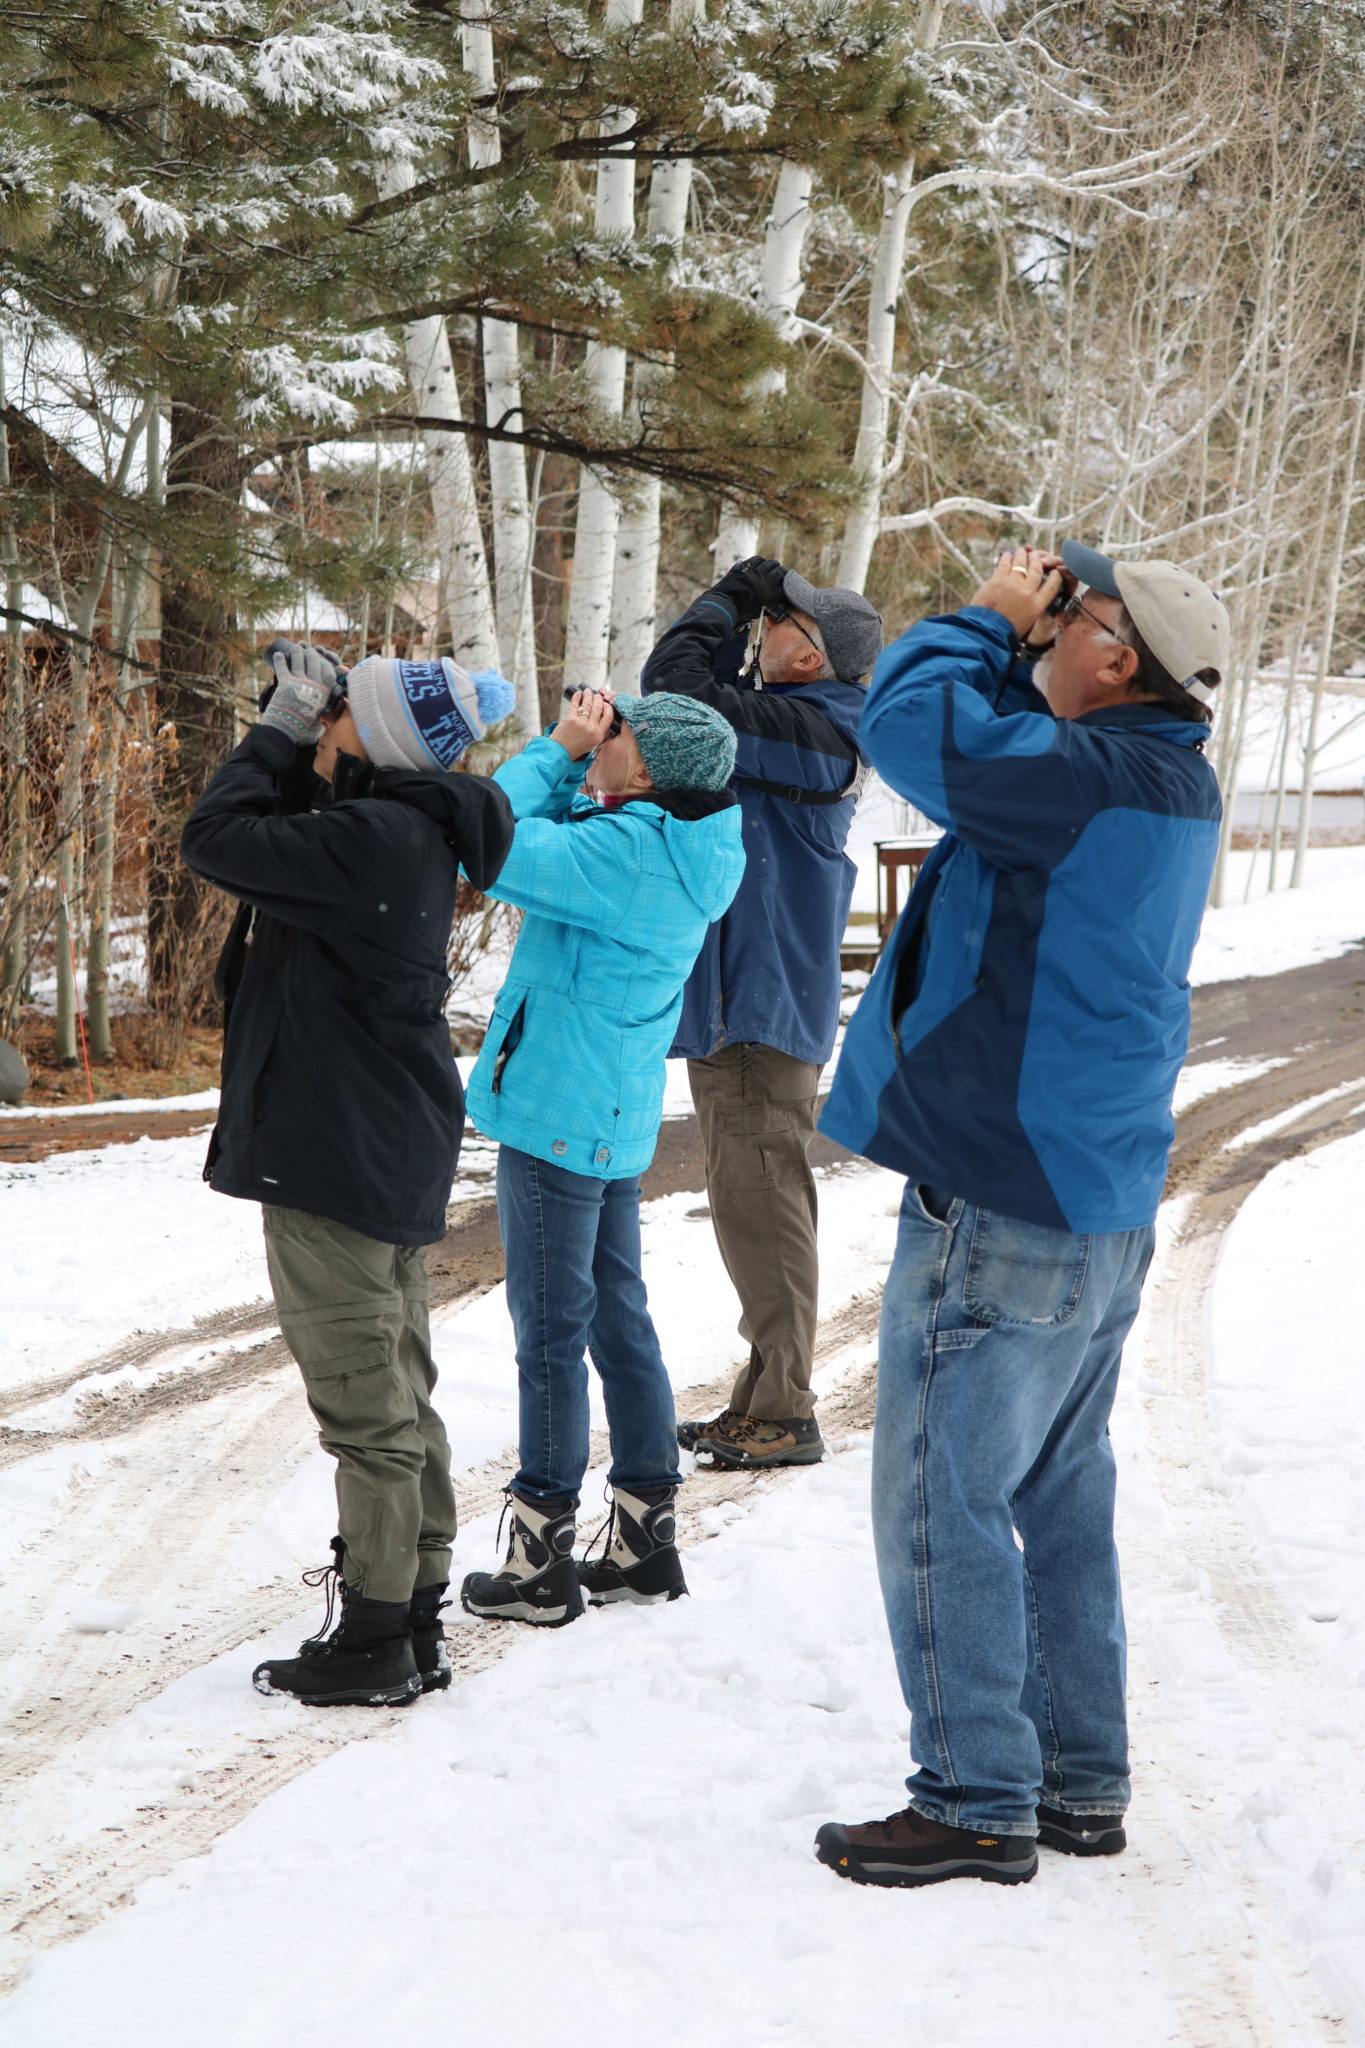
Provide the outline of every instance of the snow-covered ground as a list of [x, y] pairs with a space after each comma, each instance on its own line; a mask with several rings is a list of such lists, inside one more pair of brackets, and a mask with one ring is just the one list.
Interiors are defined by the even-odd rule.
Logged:
[[[842, 1886], [809, 1855], [820, 1820], [865, 1818], [902, 1804], [906, 1727], [881, 1617], [867, 1525], [868, 1439], [844, 1438], [824, 1466], [711, 1516], [712, 1538], [688, 1552], [691, 1600], [662, 1611], [606, 1611], [548, 1638], [519, 1634], [498, 1664], [334, 1750], [324, 1717], [250, 1690], [251, 1664], [319, 1619], [301, 1591], [297, 1620], [210, 1659], [92, 1734], [44, 1788], [40, 1844], [22, 1802], [0, 1830], [0, 1871], [195, 1808], [198, 1777], [279, 1741], [317, 1740], [321, 1760], [82, 1937], [41, 1953], [0, 2013], [4, 2048], [241, 2048], [262, 2038], [365, 2048], [381, 2033], [435, 2028], [477, 2041], [510, 2031], [590, 2048], [654, 2039], [684, 2048], [871, 2038], [932, 2048], [983, 2048], [1004, 2032], [1024, 2048], [1288, 2048], [1365, 2039], [1365, 1907], [1360, 1836], [1365, 1668], [1365, 1266], [1355, 1250], [1365, 1186], [1365, 1135], [1348, 1122], [1340, 1141], [1272, 1173], [1231, 1226], [1211, 1300], [1208, 1395], [1190, 1393], [1165, 1302], [1187, 1245], [1173, 1204], [1115, 1420], [1131, 1634], [1136, 1796], [1128, 1857], [1092, 1866], [1046, 1855], [1036, 1883], [1017, 1892], [962, 1884], [904, 1896]], [[72, 1374], [137, 1331], [172, 1327], [267, 1294], [255, 1210], [204, 1189], [196, 1137], [109, 1147], [0, 1171], [7, 1313], [0, 1325], [0, 1390]], [[81, 1501], [104, 1491], [138, 1515], [137, 1473], [115, 1442], [43, 1450], [40, 1434], [69, 1424], [88, 1385], [5, 1418], [35, 1431], [35, 1452], [0, 1476], [0, 1550], [21, 1593]], [[735, 1309], [697, 1192], [648, 1204], [645, 1272], [676, 1386], [713, 1380], [736, 1358]], [[1365, 849], [1314, 854], [1307, 890], [1210, 914], [1205, 980], [1269, 972], [1342, 951], [1365, 932]], [[501, 1289], [439, 1320], [440, 1397], [461, 1466], [477, 1468], [513, 1441], [515, 1381]], [[225, 1598], [316, 1562], [331, 1526], [330, 1469], [301, 1426], [279, 1482], [213, 1554]], [[182, 1623], [179, 1558], [149, 1559], [137, 1589], [105, 1583], [94, 1555], [55, 1584], [44, 1624], [56, 1693], [69, 1632], [110, 1631], [111, 1645], [158, 1646]], [[897, 1178], [858, 1167], [822, 1180], [825, 1313], [881, 1282], [893, 1240]], [[1180, 1106], [1269, 1070], [1230, 1051], [1182, 1076]], [[494, 1520], [485, 1514], [461, 1531], [455, 1572], [492, 1561]], [[212, 1471], [215, 1421], [246, 1395], [206, 1403], [191, 1457]], [[824, 1389], [867, 1359], [865, 1342], [822, 1367]], [[474, 1153], [470, 1191], [487, 1192], [488, 1153]], [[682, 1070], [670, 1075], [669, 1113], [688, 1107]]]

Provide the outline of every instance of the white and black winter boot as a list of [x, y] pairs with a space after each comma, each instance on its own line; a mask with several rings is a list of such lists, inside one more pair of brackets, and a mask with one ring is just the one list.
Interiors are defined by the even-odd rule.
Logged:
[[675, 1600], [688, 1592], [676, 1543], [675, 1486], [644, 1489], [637, 1493], [613, 1485], [611, 1515], [606, 1528], [606, 1545], [603, 1555], [594, 1561], [589, 1553], [577, 1566], [579, 1580], [591, 1604], [631, 1603], [652, 1604]]
[[424, 1692], [448, 1689], [452, 1681], [452, 1670], [445, 1644], [444, 1630], [440, 1618], [441, 1611], [452, 1603], [444, 1598], [449, 1586], [443, 1583], [420, 1588], [413, 1593], [408, 1610], [415, 1662]]
[[[327, 1612], [320, 1634], [305, 1640], [295, 1658], [266, 1660], [253, 1671], [254, 1687], [263, 1694], [285, 1694], [312, 1705], [407, 1705], [420, 1696], [423, 1687], [414, 1658], [408, 1602], [383, 1602], [367, 1598], [346, 1585], [343, 1570], [344, 1546], [340, 1537], [332, 1539], [334, 1563], [304, 1574], [304, 1584], [327, 1586]], [[338, 1597], [342, 1613], [337, 1627], [328, 1635]]]
[[536, 1626], [555, 1627], [566, 1625], [583, 1614], [583, 1601], [573, 1557], [576, 1499], [537, 1503], [528, 1501], [508, 1490], [506, 1513], [510, 1512], [510, 1539], [505, 1561], [494, 1573], [477, 1572], [467, 1575], [460, 1592], [464, 1610], [480, 1617], [514, 1620]]

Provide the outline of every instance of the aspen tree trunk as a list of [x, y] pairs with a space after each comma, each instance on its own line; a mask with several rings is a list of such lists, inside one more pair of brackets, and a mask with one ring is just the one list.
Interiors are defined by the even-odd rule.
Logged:
[[[440, 582], [440, 605], [449, 623], [454, 659], [474, 671], [499, 667], [499, 652], [492, 593], [468, 445], [463, 433], [435, 428], [423, 432]], [[404, 343], [409, 383], [420, 414], [428, 420], [464, 419], [445, 319], [437, 314], [404, 327]], [[381, 196], [391, 197], [411, 187], [416, 175], [410, 162], [381, 165], [378, 178]]]
[[[640, 672], [654, 642], [657, 624], [662, 488], [659, 478], [639, 479], [623, 507], [617, 538], [611, 624], [610, 684], [615, 691], [636, 691]], [[691, 159], [658, 160], [651, 175], [646, 231], [652, 244], [667, 244], [674, 271], [682, 248], [692, 187]], [[632, 405], [636, 417], [642, 420], [652, 387], [666, 374], [659, 366], [638, 361], [634, 364]], [[702, 15], [702, 0], [672, 0], [669, 23], [675, 34]]]
[[[606, 687], [617, 536], [621, 512], [620, 500], [603, 475], [586, 465], [581, 470], [564, 656], [566, 683], [573, 688]], [[600, 236], [622, 237], [633, 234], [635, 171], [634, 157], [602, 157], [598, 161], [594, 227]], [[584, 375], [595, 401], [606, 413], [621, 414], [625, 396], [626, 354], [622, 346], [590, 341], [584, 357]], [[606, 0], [607, 27], [628, 27], [641, 20], [644, 0]], [[600, 133], [606, 139], [629, 128], [636, 117], [631, 109], [612, 109], [601, 120]]]
[[[534, 542], [534, 516], [528, 493], [525, 453], [518, 445], [489, 439], [487, 446], [491, 497], [496, 627], [501, 670], [517, 687], [517, 724], [527, 737], [539, 731], [539, 700], [529, 566]], [[515, 424], [521, 413], [521, 378], [518, 325], [485, 317], [480, 323], [486, 419], [490, 425]], [[462, 26], [464, 68], [485, 94], [492, 94], [495, 85], [492, 30], [485, 0], [472, 0], [472, 11], [464, 15]], [[495, 108], [471, 114], [468, 130], [470, 163], [476, 169], [501, 162], [501, 140]]]
[[[84, 862], [76, 860], [84, 822], [83, 776], [90, 745], [90, 686], [95, 657], [90, 641], [104, 601], [113, 555], [114, 527], [107, 518], [102, 522], [91, 572], [81, 592], [71, 622], [78, 637], [70, 643], [70, 736], [61, 771], [57, 809], [60, 840], [57, 856], [58, 902], [56, 920], [57, 974], [56, 1057], [64, 1067], [78, 1064], [76, 1002], [73, 961], [75, 921], [79, 912], [77, 875], [84, 877]], [[148, 401], [127, 428], [112, 484], [118, 493], [125, 491], [133, 461], [156, 407]]]
[[[794, 342], [799, 332], [793, 315], [804, 288], [803, 263], [804, 245], [811, 218], [810, 197], [815, 177], [812, 168], [787, 162], [782, 165], [773, 205], [767, 220], [761, 278], [761, 295], [764, 309], [781, 339]], [[718, 578], [737, 562], [758, 553], [759, 521], [728, 501], [722, 509], [714, 551], [714, 573]], [[778, 367], [754, 382], [756, 396], [773, 395], [786, 390], [786, 369]]]
[[[137, 628], [147, 590], [151, 548], [149, 536], [144, 536], [117, 580], [113, 606], [113, 646], [117, 669], [97, 747], [95, 779], [96, 795], [90, 850], [90, 907], [87, 946], [87, 1027], [91, 1059], [108, 1062], [115, 1054], [108, 1003], [109, 955], [116, 856], [116, 831], [121, 749], [129, 695], [140, 683], [126, 659], [136, 642]], [[160, 506], [164, 490], [161, 454], [162, 405], [157, 400], [148, 415], [145, 452], [148, 503]]]
[[[5, 646], [3, 736], [5, 762], [4, 859], [9, 887], [0, 909], [0, 1036], [9, 1033], [27, 981], [28, 900], [32, 882], [32, 847], [29, 808], [27, 687], [22, 622], [15, 616], [6, 621]], [[12, 614], [22, 610], [22, 580], [13, 522], [7, 518], [0, 541], [6, 606]], [[9, 491], [10, 477], [8, 428], [0, 418], [0, 488]], [[3, 360], [0, 356], [0, 407], [6, 402]]]
[[1320, 715], [1335, 634], [1344, 566], [1357, 497], [1356, 489], [1362, 433], [1365, 422], [1365, 367], [1360, 354], [1362, 312], [1365, 308], [1365, 267], [1361, 268], [1345, 374], [1356, 381], [1351, 406], [1349, 438], [1339, 495], [1339, 516], [1321, 611], [1322, 623], [1304, 753], [1298, 820], [1290, 888], [1299, 887], [1304, 880], [1310, 828], [1314, 778], [1319, 742]]
[[[879, 527], [887, 453], [898, 300], [902, 284], [908, 223], [913, 201], [914, 165], [910, 162], [884, 180], [882, 211], [869, 294], [864, 377], [853, 465], [859, 488], [847, 518], [837, 574], [839, 585], [863, 592]], [[935, 46], [942, 26], [943, 0], [924, 0], [915, 38], [921, 50], [930, 51]]]

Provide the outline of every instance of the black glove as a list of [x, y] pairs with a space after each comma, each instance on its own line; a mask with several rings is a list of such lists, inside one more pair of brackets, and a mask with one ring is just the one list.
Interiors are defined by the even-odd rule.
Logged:
[[752, 557], [732, 567], [713, 587], [736, 607], [738, 622], [743, 623], [756, 617], [762, 610], [788, 609], [784, 586], [786, 570], [780, 562], [770, 558]]

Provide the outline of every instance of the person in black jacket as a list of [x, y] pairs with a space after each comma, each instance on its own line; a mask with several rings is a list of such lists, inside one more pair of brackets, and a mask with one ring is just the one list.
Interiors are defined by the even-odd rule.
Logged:
[[815, 1131], [819, 1077], [835, 1043], [841, 987], [839, 949], [847, 924], [855, 870], [844, 850], [863, 769], [857, 738], [867, 676], [882, 646], [882, 620], [869, 601], [850, 589], [815, 587], [776, 561], [753, 557], [730, 570], [663, 635], [644, 666], [642, 689], [691, 695], [721, 711], [736, 731], [737, 757], [732, 786], [741, 803], [747, 869], [734, 903], [710, 933], [687, 986], [673, 1053], [685, 1057], [705, 1150], [708, 1197], [717, 1241], [743, 1310], [739, 1328], [751, 1351], [720, 1416], [679, 1426], [679, 1443], [731, 1466], [815, 1463], [824, 1455], [811, 1387], [817, 1308], [816, 1190], [806, 1154]]
[[282, 1332], [300, 1368], [323, 1446], [337, 1461], [338, 1536], [326, 1575], [342, 1594], [342, 1622], [331, 1636], [306, 1641], [297, 1658], [261, 1664], [255, 1685], [317, 1704], [400, 1704], [450, 1682], [438, 1614], [448, 1578], [456, 1514], [445, 1431], [433, 1404], [424, 1246], [441, 1238], [463, 1130], [463, 1094], [444, 1017], [445, 955], [461, 865], [476, 887], [494, 881], [513, 841], [511, 805], [492, 781], [447, 772], [462, 750], [512, 707], [502, 678], [469, 678], [453, 664], [367, 660], [343, 678], [318, 651], [278, 642], [264, 715], [220, 769], [184, 827], [181, 854], [193, 872], [243, 901], [219, 974], [232, 999], [225, 1034], [221, 1104], [204, 1174], [215, 1191], [262, 1203], [269, 1270]]

